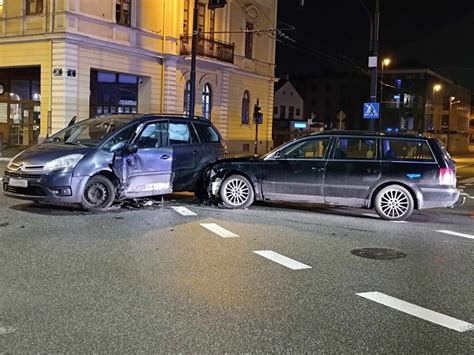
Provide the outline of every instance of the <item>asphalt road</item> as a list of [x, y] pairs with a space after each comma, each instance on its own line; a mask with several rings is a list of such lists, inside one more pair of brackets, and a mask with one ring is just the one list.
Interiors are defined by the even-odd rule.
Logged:
[[[417, 211], [406, 223], [383, 222], [371, 210], [309, 206], [260, 204], [245, 210], [229, 210], [202, 205], [185, 195], [170, 195], [163, 203], [135, 210], [124, 208], [101, 214], [92, 214], [73, 209], [51, 207], [0, 197], [0, 353], [106, 353], [209, 352], [252, 353], [258, 352], [375, 353], [419, 353], [472, 354], [474, 318], [472, 268], [474, 221], [470, 214], [474, 207], [474, 163], [473, 159], [458, 162], [458, 184], [467, 198], [466, 205], [460, 208]], [[398, 259], [367, 259], [350, 253], [357, 248], [387, 248], [407, 255]], [[173, 207], [186, 207], [177, 212]]]

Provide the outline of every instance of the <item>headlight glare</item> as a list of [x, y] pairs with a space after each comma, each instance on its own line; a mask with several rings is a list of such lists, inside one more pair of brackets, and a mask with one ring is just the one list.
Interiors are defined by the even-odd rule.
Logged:
[[75, 167], [75, 166], [84, 155], [82, 154], [72, 154], [59, 158], [58, 158], [47, 163], [45, 165], [43, 169], [46, 171], [50, 171], [64, 169], [71, 169]]

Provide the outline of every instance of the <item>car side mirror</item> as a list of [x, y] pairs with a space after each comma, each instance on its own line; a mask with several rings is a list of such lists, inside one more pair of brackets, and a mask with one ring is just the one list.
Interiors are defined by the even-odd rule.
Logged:
[[138, 145], [134, 143], [133, 143], [129, 145], [128, 145], [126, 149], [128, 153], [133, 154], [137, 153], [138, 149]]

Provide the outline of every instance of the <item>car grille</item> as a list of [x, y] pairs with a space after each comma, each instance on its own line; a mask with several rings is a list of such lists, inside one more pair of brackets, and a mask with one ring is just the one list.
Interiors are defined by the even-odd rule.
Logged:
[[19, 171], [29, 172], [42, 171], [42, 170], [44, 166], [42, 165], [26, 165], [23, 163], [18, 164], [14, 163], [9, 163], [8, 166], [9, 169]]
[[46, 192], [40, 187], [36, 186], [31, 186], [26, 188], [9, 186], [6, 184], [4, 184], [4, 191], [12, 193], [17, 194], [32, 196], [47, 196]]
[[39, 174], [18, 173], [6, 172], [5, 172], [5, 176], [9, 177], [18, 178], [37, 179], [41, 178], [41, 175]]

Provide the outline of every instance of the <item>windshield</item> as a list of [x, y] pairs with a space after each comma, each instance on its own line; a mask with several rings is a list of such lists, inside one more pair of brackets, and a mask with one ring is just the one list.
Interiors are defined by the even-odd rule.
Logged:
[[132, 117], [125, 118], [118, 116], [114, 117], [104, 117], [86, 120], [78, 123], [63, 130], [49, 138], [43, 143], [56, 143], [73, 144], [91, 146], [97, 146], [110, 136], [115, 131], [127, 124], [131, 121]]

